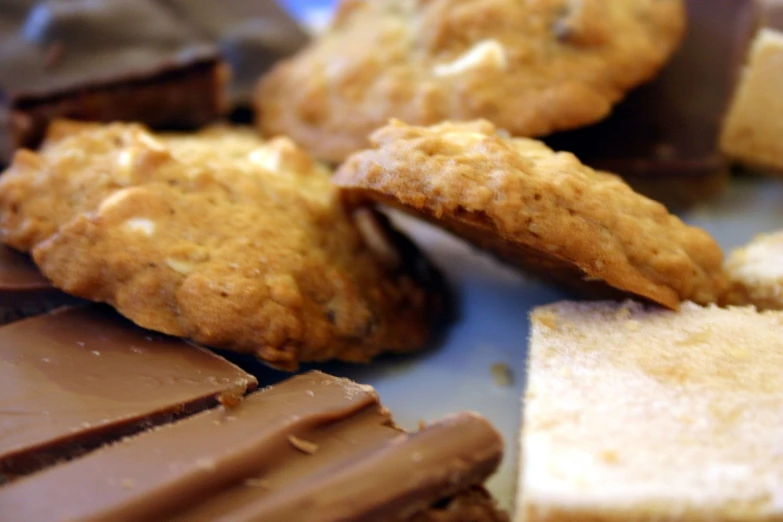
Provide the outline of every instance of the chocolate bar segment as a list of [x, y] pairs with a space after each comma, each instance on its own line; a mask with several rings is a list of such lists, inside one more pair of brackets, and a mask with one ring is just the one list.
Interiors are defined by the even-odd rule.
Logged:
[[783, 0], [760, 0], [761, 12], [761, 26], [777, 30], [783, 30]]
[[169, 338], [140, 329], [104, 308], [95, 306], [66, 309], [13, 323], [0, 329], [0, 475], [7, 479], [33, 471], [63, 458], [70, 457], [106, 441], [170, 419], [214, 405], [221, 394], [240, 395], [257, 385], [255, 378], [210, 352], [180, 340]]
[[[474, 414], [458, 414], [408, 435], [397, 428], [371, 388], [313, 371], [248, 396], [236, 408], [218, 408], [115, 444], [0, 489], [0, 512], [13, 513], [20, 519], [42, 522], [53, 520], [200, 520], [329, 522], [410, 520], [437, 507], [454, 496], [475, 495], [471, 487], [479, 485], [496, 469], [502, 454], [502, 440], [488, 422]], [[488, 520], [503, 520], [503, 515], [493, 509]], [[492, 503], [484, 497], [484, 508]]]
[[288, 14], [273, 0], [160, 0], [183, 19], [194, 26], [208, 39], [217, 44], [223, 57], [231, 67], [231, 80], [229, 99], [232, 106], [249, 108], [256, 81], [278, 60], [294, 54], [308, 42], [308, 36]]
[[216, 47], [200, 36], [197, 31], [177, 19], [164, 7], [151, 0], [115, 0], [99, 2], [88, 0], [50, 0], [39, 2], [14, 0], [0, 4], [0, 88], [0, 162], [7, 161], [15, 147], [36, 145], [50, 120], [57, 117], [102, 121], [125, 120], [141, 121], [153, 127], [190, 128], [207, 123], [224, 112], [223, 90], [226, 74]]
[[546, 140], [554, 149], [574, 152], [579, 158], [592, 167], [620, 174], [638, 191], [674, 207], [682, 207], [710, 197], [721, 191], [728, 179], [728, 164], [719, 153], [718, 145], [721, 121], [736, 83], [743, 58], [758, 24], [757, 3], [751, 0], [688, 0], [686, 4], [689, 22], [686, 36], [681, 48], [654, 81], [633, 91], [624, 102], [618, 105], [608, 119], [594, 126], [553, 136]]
[[41, 274], [28, 257], [5, 246], [0, 244], [0, 325], [28, 316], [40, 314], [61, 306], [83, 302], [54, 288], [46, 278]]

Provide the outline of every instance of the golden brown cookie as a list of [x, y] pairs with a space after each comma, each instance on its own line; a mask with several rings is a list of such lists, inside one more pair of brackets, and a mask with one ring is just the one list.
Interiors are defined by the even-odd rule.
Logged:
[[744, 247], [735, 249], [728, 257], [725, 267], [730, 283], [730, 287], [724, 299], [727, 304], [738, 305], [754, 305], [759, 309], [783, 310], [783, 230], [775, 233], [760, 235]]
[[533, 273], [584, 291], [591, 296], [606, 295], [606, 290], [634, 294], [674, 309], [684, 299], [705, 303], [715, 301], [724, 284], [721, 249], [705, 231], [685, 225], [658, 203], [636, 193], [617, 176], [592, 170], [570, 153], [556, 153], [540, 142], [523, 138], [509, 138], [487, 122], [445, 123], [430, 127], [409, 126], [395, 121], [371, 135], [374, 148], [351, 156], [336, 173], [334, 181], [360, 198], [367, 197], [414, 211]]
[[274, 366], [292, 369], [300, 362], [335, 358], [363, 362], [384, 351], [404, 352], [423, 347], [444, 309], [439, 276], [415, 247], [370, 209], [343, 206], [338, 190], [330, 182], [330, 173], [285, 138], [262, 143], [250, 132], [223, 129], [190, 136], [154, 136], [139, 125], [85, 126], [78, 132], [56, 134], [40, 153], [22, 152], [0, 182], [0, 203], [3, 237], [14, 245], [30, 248], [39, 267], [58, 287], [78, 296], [109, 303], [139, 325], [209, 345], [254, 353]]
[[281, 63], [263, 79], [256, 95], [259, 126], [266, 135], [288, 135], [315, 156], [335, 162], [368, 145], [367, 136], [393, 116], [412, 124], [429, 125], [445, 120], [487, 119], [517, 136], [536, 136], [585, 125], [604, 118], [629, 89], [651, 78], [679, 44], [685, 25], [685, 12], [681, 0], [343, 0], [328, 31], [292, 59]]

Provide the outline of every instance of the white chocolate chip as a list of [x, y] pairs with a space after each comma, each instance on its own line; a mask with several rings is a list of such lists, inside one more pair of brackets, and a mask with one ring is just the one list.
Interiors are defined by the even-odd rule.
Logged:
[[194, 270], [195, 266], [191, 263], [179, 260], [168, 258], [165, 263], [172, 269], [181, 274], [186, 275], [190, 274]]
[[119, 151], [117, 158], [117, 163], [121, 168], [126, 169], [130, 168], [133, 158], [131, 151], [132, 150], [126, 149]]
[[260, 147], [250, 152], [249, 157], [250, 161], [259, 166], [271, 172], [277, 172], [280, 166], [281, 160], [281, 151], [275, 148], [267, 147]]
[[449, 132], [444, 135], [444, 139], [463, 147], [471, 147], [485, 140], [488, 136], [484, 134], [476, 132]]
[[146, 132], [141, 132], [138, 136], [140, 142], [148, 147], [153, 150], [161, 151], [165, 151], [166, 149], [165, 145], [151, 134]]
[[125, 222], [125, 226], [130, 230], [134, 232], [138, 232], [143, 234], [147, 236], [151, 236], [155, 233], [156, 225], [154, 222], [146, 218], [131, 218]]
[[113, 193], [104, 199], [101, 203], [98, 209], [98, 214], [102, 214], [108, 211], [113, 207], [118, 205], [125, 199], [130, 196], [134, 188], [129, 188], [127, 189], [119, 190]]
[[480, 41], [466, 52], [451, 62], [436, 65], [433, 71], [436, 76], [452, 76], [461, 74], [471, 69], [488, 66], [499, 69], [506, 69], [508, 65], [506, 53], [504, 48], [501, 43], [493, 39]]

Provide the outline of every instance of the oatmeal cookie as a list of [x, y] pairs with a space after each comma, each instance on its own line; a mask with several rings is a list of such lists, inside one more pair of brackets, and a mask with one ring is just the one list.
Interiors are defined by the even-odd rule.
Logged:
[[277, 65], [262, 81], [256, 95], [259, 126], [266, 135], [286, 134], [319, 158], [339, 162], [349, 154], [367, 146], [367, 135], [393, 117], [412, 124], [429, 125], [445, 120], [469, 120], [483, 117], [519, 136], [539, 136], [592, 123], [605, 117], [628, 90], [652, 77], [677, 47], [685, 29], [685, 11], [681, 0], [419, 0], [343, 0], [328, 31], [293, 58]]
[[748, 244], [743, 247], [735, 249], [729, 255], [725, 266], [730, 284], [730, 288], [723, 300], [728, 304], [735, 305], [746, 305], [751, 304], [762, 310], [783, 310], [783, 230], [773, 233], [759, 235]]
[[508, 137], [486, 121], [441, 124], [431, 127], [416, 127], [395, 121], [371, 135], [374, 148], [352, 155], [336, 173], [334, 181], [360, 199], [366, 197], [398, 206], [431, 220], [533, 273], [585, 291], [590, 296], [606, 295], [607, 289], [637, 295], [674, 309], [686, 298], [701, 303], [713, 302], [725, 286], [720, 246], [703, 230], [685, 225], [662, 205], [636, 193], [616, 175], [591, 170], [570, 153], [556, 153], [537, 140]]
[[274, 366], [293, 370], [299, 362], [332, 359], [365, 361], [384, 351], [404, 352], [423, 347], [444, 310], [443, 285], [436, 271], [413, 245], [371, 209], [345, 205], [326, 170], [285, 138], [262, 143], [250, 132], [225, 129], [194, 135], [155, 136], [139, 125], [83, 125], [81, 131], [63, 133], [59, 127], [40, 153], [24, 151], [0, 180], [0, 210], [4, 240], [29, 249], [43, 273], [59, 287], [74, 295], [109, 303], [140, 326], [219, 347], [253, 353]]

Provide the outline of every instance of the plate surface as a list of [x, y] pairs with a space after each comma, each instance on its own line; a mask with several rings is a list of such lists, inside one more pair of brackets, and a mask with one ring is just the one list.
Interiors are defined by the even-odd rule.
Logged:
[[[506, 443], [506, 455], [499, 471], [489, 482], [489, 487], [504, 508], [513, 509], [516, 475], [521, 402], [525, 381], [528, 315], [533, 307], [571, 297], [557, 289], [525, 276], [433, 226], [395, 213], [395, 222], [410, 234], [448, 276], [456, 291], [460, 316], [437, 346], [423, 353], [402, 357], [385, 357], [366, 366], [334, 364], [317, 366], [322, 370], [374, 386], [398, 423], [408, 429], [416, 429], [420, 420], [433, 420], [457, 411], [474, 410], [489, 418], [503, 435]], [[747, 243], [758, 233], [783, 229], [783, 183], [777, 180], [758, 178], [737, 178], [720, 198], [681, 215], [685, 221], [704, 228], [713, 235], [728, 255], [729, 250]], [[286, 4], [305, 20], [322, 20], [330, 4], [328, 0], [287, 0]], [[512, 378], [510, 385], [504, 385], [493, 375], [492, 366], [503, 363], [509, 370]], [[263, 385], [282, 379], [285, 375], [257, 366], [256, 370]]]

